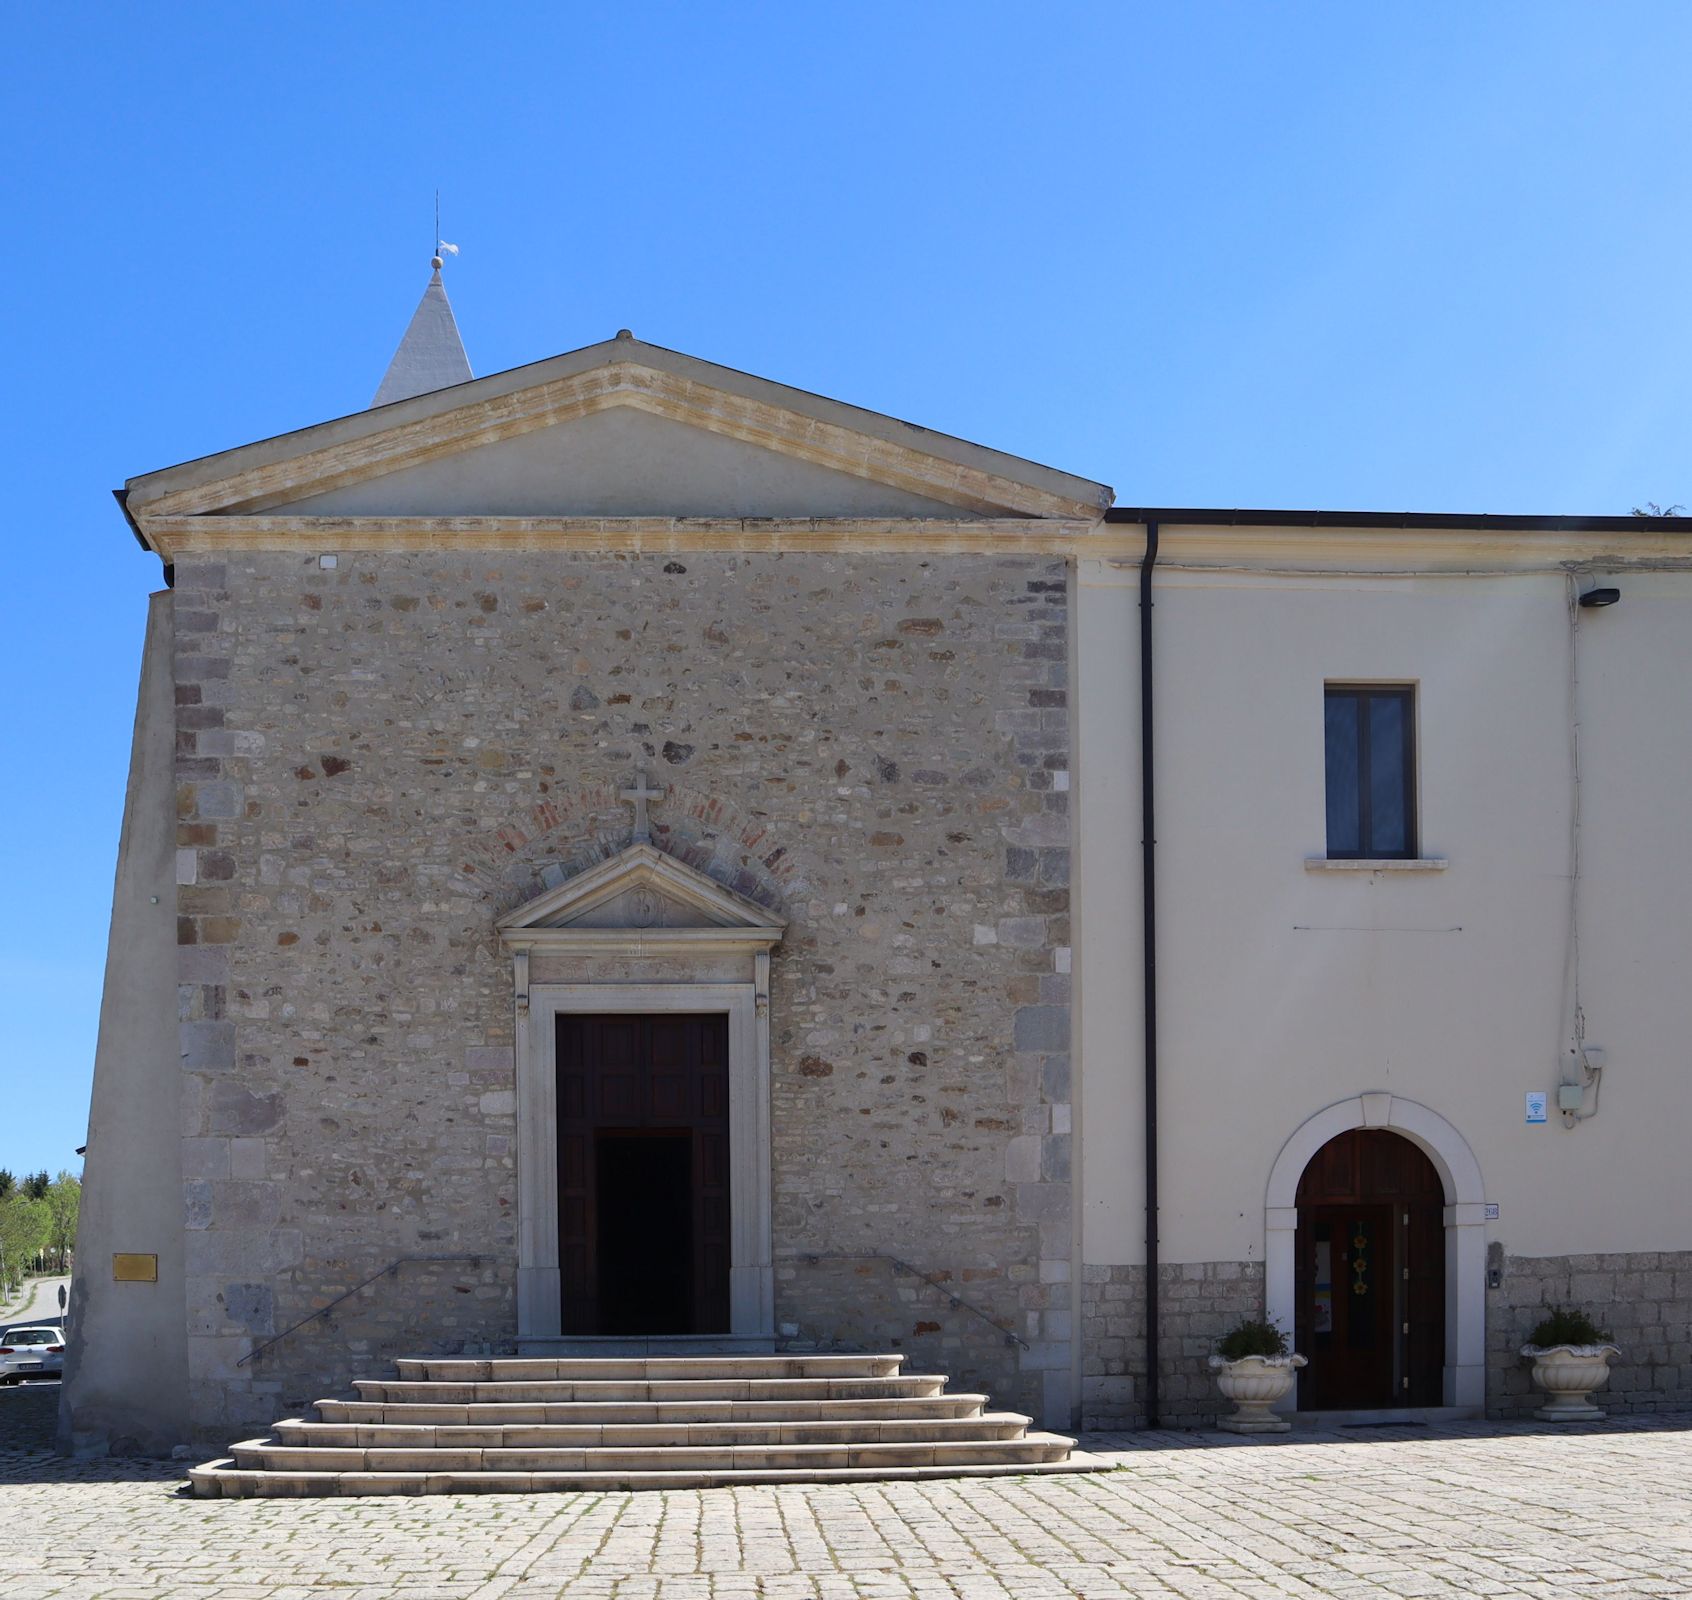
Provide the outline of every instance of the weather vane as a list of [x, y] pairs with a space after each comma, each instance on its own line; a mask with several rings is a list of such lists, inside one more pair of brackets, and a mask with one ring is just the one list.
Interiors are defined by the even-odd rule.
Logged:
[[456, 244], [445, 242], [441, 237], [439, 192], [438, 187], [435, 193], [435, 243], [431, 266], [438, 271], [444, 264], [444, 257], [449, 254], [456, 256], [459, 252], [459, 248]]

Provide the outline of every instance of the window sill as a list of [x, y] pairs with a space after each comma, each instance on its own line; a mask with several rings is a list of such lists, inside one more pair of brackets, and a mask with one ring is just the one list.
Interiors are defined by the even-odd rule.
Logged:
[[1445, 858], [1347, 858], [1305, 857], [1305, 870], [1311, 872], [1421, 873], [1445, 871], [1450, 863]]

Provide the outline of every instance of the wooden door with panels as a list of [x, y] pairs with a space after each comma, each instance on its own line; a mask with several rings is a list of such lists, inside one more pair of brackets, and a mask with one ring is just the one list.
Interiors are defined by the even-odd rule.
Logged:
[[1308, 1411], [1437, 1406], [1441, 1401], [1444, 1358], [1445, 1241], [1443, 1221], [1444, 1187], [1430, 1159], [1408, 1139], [1384, 1129], [1353, 1129], [1329, 1141], [1310, 1159], [1297, 1191], [1296, 1347], [1310, 1362], [1300, 1375], [1299, 1405]]
[[556, 1021], [558, 1191], [562, 1332], [566, 1335], [665, 1335], [729, 1332], [730, 1205], [729, 1194], [728, 1017], [722, 1013], [649, 1014], [558, 1014]]

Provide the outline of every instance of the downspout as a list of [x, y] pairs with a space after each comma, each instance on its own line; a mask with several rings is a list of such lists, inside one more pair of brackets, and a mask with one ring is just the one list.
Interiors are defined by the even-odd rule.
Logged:
[[1159, 523], [1148, 520], [1139, 580], [1140, 638], [1144, 1072], [1144, 1134], [1146, 1298], [1146, 1427], [1159, 1427], [1159, 1309], [1157, 1069], [1154, 754], [1155, 750], [1152, 575], [1158, 552]]

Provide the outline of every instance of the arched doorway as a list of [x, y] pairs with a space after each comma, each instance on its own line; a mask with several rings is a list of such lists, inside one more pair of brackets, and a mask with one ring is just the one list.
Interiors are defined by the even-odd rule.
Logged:
[[1307, 1411], [1441, 1405], [1445, 1362], [1446, 1300], [1445, 1188], [1437, 1168], [1414, 1142], [1388, 1129], [1358, 1127], [1340, 1133], [1324, 1142], [1305, 1165], [1296, 1190], [1295, 1343], [1310, 1363], [1300, 1375], [1299, 1406]]

